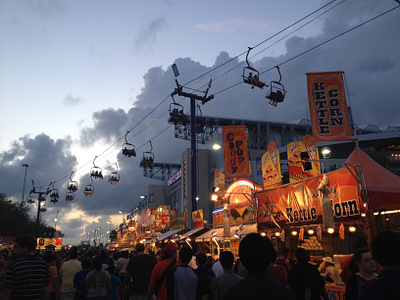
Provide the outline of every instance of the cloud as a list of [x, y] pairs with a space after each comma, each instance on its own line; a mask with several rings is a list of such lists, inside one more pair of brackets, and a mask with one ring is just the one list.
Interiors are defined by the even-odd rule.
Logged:
[[67, 94], [63, 100], [63, 104], [67, 106], [71, 106], [78, 105], [84, 103], [84, 100], [80, 97], [75, 97], [71, 94]]
[[213, 22], [203, 23], [195, 25], [194, 27], [204, 31], [215, 32], [223, 32], [232, 33], [238, 30], [246, 30], [257, 31], [261, 32], [270, 27], [271, 24], [269, 24], [266, 22], [256, 22], [249, 20], [238, 18], [240, 19], [226, 20], [228, 21]]
[[28, 135], [21, 137], [18, 141], [14, 141], [11, 148], [7, 151], [0, 153], [0, 190], [9, 195], [21, 201], [24, 170], [21, 165], [26, 163], [30, 166], [27, 170], [27, 190], [31, 188], [31, 180], [34, 180], [36, 186], [44, 186], [46, 189], [50, 183], [64, 177], [66, 173], [73, 169], [77, 163], [77, 158], [70, 153], [70, 149], [72, 142], [69, 138], [54, 140], [43, 133], [31, 139]]
[[151, 50], [151, 49], [155, 42], [157, 37], [157, 34], [163, 29], [167, 26], [167, 22], [165, 18], [160, 16], [154, 19], [144, 27], [140, 30], [136, 37], [135, 36], [134, 45], [135, 51], [146, 51]]
[[[393, 12], [304, 54], [308, 50], [339, 34], [371, 16], [377, 15], [380, 11], [371, 11], [375, 5], [370, 0], [368, 6], [346, 2], [347, 6], [342, 9], [334, 10], [328, 15], [321, 32], [313, 37], [292, 36], [285, 41], [286, 52], [279, 56], [270, 56], [264, 52], [251, 59], [251, 65], [260, 71], [260, 79], [268, 84], [273, 80], [279, 79], [275, 66], [279, 65], [282, 73], [282, 81], [287, 91], [285, 101], [276, 107], [271, 106], [265, 97], [267, 89], [252, 88], [241, 81], [246, 57], [233, 58], [226, 49], [221, 49], [212, 68], [187, 57], [174, 60], [180, 71], [179, 82], [186, 91], [202, 94], [211, 77], [214, 81], [208, 95], [215, 95], [214, 99], [201, 106], [203, 116], [235, 119], [290, 123], [309, 117], [307, 99], [306, 72], [344, 70], [351, 105], [355, 121], [360, 125], [373, 124], [380, 126], [399, 125], [399, 119], [393, 108], [397, 107], [400, 90], [397, 79], [400, 72], [400, 58], [398, 54], [400, 40], [396, 30], [400, 25], [398, 12]], [[174, 129], [168, 122], [168, 110], [172, 100], [170, 95], [176, 87], [171, 67], [154, 66], [143, 75], [144, 85], [129, 111], [114, 107], [95, 112], [92, 116], [93, 124], [82, 129], [78, 143], [84, 147], [86, 152], [91, 151], [94, 144], [100, 144], [105, 149], [116, 142], [107, 155], [98, 160], [105, 174], [104, 180], [93, 180], [94, 194], [87, 198], [83, 192], [85, 185], [92, 183], [88, 175], [91, 164], [79, 179], [80, 187], [73, 202], [61, 201], [55, 205], [48, 205], [49, 211], [42, 215], [50, 225], [57, 209], [63, 212], [61, 227], [67, 238], [74, 238], [98, 226], [108, 228], [106, 220], [118, 215], [118, 210], [128, 211], [138, 204], [140, 195], [146, 193], [148, 185], [164, 183], [143, 176], [143, 169], [139, 167], [143, 152], [150, 150], [151, 139], [156, 163], [180, 163], [181, 153], [190, 146], [190, 141], [174, 138]], [[77, 158], [70, 152], [74, 142], [69, 138], [55, 140], [44, 133], [33, 137], [26, 135], [13, 142], [9, 150], [0, 152], [0, 191], [20, 200], [24, 170], [21, 165], [28, 162], [28, 182], [33, 178], [37, 184], [47, 184], [59, 178], [65, 178], [58, 183], [64, 198], [69, 174], [77, 165]], [[149, 25], [142, 33], [143, 39], [138, 38], [137, 42], [144, 47], [153, 41], [164, 25], [162, 18], [154, 21], [154, 26]], [[137, 157], [123, 157], [121, 147], [124, 141], [119, 139], [124, 136], [127, 130], [131, 130], [128, 136], [129, 142], [136, 146]], [[116, 186], [108, 183], [108, 174], [114, 170], [117, 161], [120, 181]], [[174, 100], [183, 105], [186, 114], [190, 111], [189, 99], [177, 96]], [[68, 95], [71, 103], [83, 101], [78, 97]], [[269, 45], [261, 45], [255, 52]], [[354, 18], [355, 12], [363, 17]], [[144, 35], [148, 30], [149, 36]]]
[[123, 109], [118, 109], [108, 108], [108, 109], [94, 113], [92, 117], [94, 124], [94, 128], [86, 127], [81, 131], [80, 138], [80, 145], [84, 147], [88, 147], [99, 141], [104, 141], [108, 143], [118, 139], [122, 133], [121, 129], [127, 127], [129, 118]]

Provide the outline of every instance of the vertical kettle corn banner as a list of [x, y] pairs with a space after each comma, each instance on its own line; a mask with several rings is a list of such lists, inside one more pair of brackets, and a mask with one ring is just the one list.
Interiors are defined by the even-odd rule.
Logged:
[[247, 131], [246, 126], [242, 125], [236, 126], [223, 126], [222, 129], [223, 140], [224, 156], [224, 162], [225, 178], [247, 177], [251, 177], [251, 172], [248, 152], [247, 137]]
[[309, 100], [310, 116], [313, 134], [317, 141], [329, 141], [352, 140], [351, 124], [350, 124], [342, 71], [337, 71], [335, 72], [329, 72], [307, 73], [308, 96]]

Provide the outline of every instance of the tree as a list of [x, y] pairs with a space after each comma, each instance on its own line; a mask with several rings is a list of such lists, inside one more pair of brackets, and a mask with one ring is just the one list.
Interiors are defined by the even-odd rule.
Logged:
[[[24, 234], [28, 234], [34, 236], [36, 235], [36, 219], [29, 217], [29, 208], [26, 202], [19, 203], [15, 203], [15, 201], [8, 199], [6, 194], [0, 192], [0, 236], [11, 236], [16, 237], [20, 236]], [[54, 228], [49, 226], [41, 220], [39, 223], [39, 233], [43, 233], [45, 232], [54, 234], [55, 230]]]

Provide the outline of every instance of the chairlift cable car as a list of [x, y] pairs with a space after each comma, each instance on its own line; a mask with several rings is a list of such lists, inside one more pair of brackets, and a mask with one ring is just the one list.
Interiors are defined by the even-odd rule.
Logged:
[[125, 136], [125, 142], [122, 146], [122, 154], [126, 156], [127, 157], [132, 157], [130, 156], [136, 157], [136, 155], [135, 146], [133, 144], [129, 143], [127, 139], [127, 135], [131, 132], [129, 131], [128, 130]]
[[67, 188], [70, 192], [74, 192], [78, 190], [78, 186], [77, 182], [72, 180], [72, 176], [74, 172], [73, 170], [70, 175], [68, 184]]
[[243, 79], [244, 83], [250, 84], [252, 89], [256, 86], [262, 89], [264, 86], [268, 86], [265, 83], [259, 80], [260, 76], [260, 75], [259, 71], [252, 67], [250, 65], [248, 58], [250, 52], [253, 48], [252, 47], [248, 47], [248, 51], [246, 57], [247, 66], [243, 68]]
[[279, 81], [271, 81], [270, 84], [270, 88], [265, 98], [270, 99], [269, 105], [270, 104], [276, 107], [278, 103], [283, 102], [285, 97], [286, 91], [284, 87], [281, 83], [282, 77], [279, 66], [276, 66], [279, 76]]
[[186, 114], [184, 113], [184, 109], [183, 105], [180, 104], [175, 101], [173, 95], [171, 95], [173, 101], [169, 106], [170, 122], [174, 122], [175, 126], [178, 123], [186, 123], [188, 122], [188, 118]]
[[84, 191], [85, 196], [91, 196], [94, 192], [93, 179], [91, 176], [91, 184], [86, 185]]
[[31, 195], [29, 195], [29, 199], [27, 201], [28, 203], [33, 204], [35, 201], [34, 202], [35, 198]]
[[59, 191], [54, 186], [56, 182], [53, 182], [52, 185], [52, 189], [50, 191], [50, 196], [51, 200], [50, 201], [55, 204], [56, 203], [58, 202], [60, 196], [59, 195]]
[[108, 182], [112, 184], [112, 185], [116, 185], [119, 181], [120, 180], [120, 176], [118, 172], [118, 164], [116, 163], [115, 165], [117, 170], [110, 173]]
[[75, 197], [75, 192], [70, 191], [66, 193], [66, 201], [73, 201]]
[[99, 179], [97, 178], [103, 179], [102, 170], [101, 168], [96, 166], [95, 163], [95, 161], [98, 156], [95, 156], [94, 160], [93, 161], [93, 166], [90, 171], [90, 176], [95, 179]]
[[152, 153], [153, 147], [151, 141], [149, 141], [151, 147], [150, 151], [146, 152], [143, 152], [143, 155], [142, 160], [140, 164], [140, 166], [145, 166], [152, 167], [154, 162], [154, 154]]

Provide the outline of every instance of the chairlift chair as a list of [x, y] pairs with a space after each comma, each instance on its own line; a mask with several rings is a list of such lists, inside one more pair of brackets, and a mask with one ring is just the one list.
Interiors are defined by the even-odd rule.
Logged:
[[173, 122], [175, 125], [179, 123], [183, 123], [184, 124], [188, 122], [189, 120], [187, 116], [184, 112], [184, 107], [180, 104], [179, 104], [174, 101], [175, 102], [170, 103], [169, 108], [170, 119], [169, 122]]
[[278, 103], [283, 102], [285, 97], [286, 91], [284, 87], [281, 83], [282, 76], [280, 70], [278, 66], [275, 67], [277, 68], [279, 75], [279, 81], [271, 81], [270, 84], [270, 88], [265, 98], [270, 99], [269, 105], [270, 104], [276, 107]]
[[114, 185], [118, 183], [120, 179], [120, 175], [116, 172], [111, 172], [109, 176], [109, 180], [108, 180], [110, 184], [114, 184]]
[[73, 201], [75, 197], [75, 193], [73, 192], [67, 192], [66, 195], [66, 201]]
[[130, 131], [127, 131], [126, 135], [125, 136], [125, 142], [122, 146], [122, 154], [127, 157], [136, 157], [137, 154], [136, 153], [135, 146], [127, 141], [127, 135], [128, 135]]
[[255, 68], [251, 67], [249, 62], [248, 59], [249, 52], [254, 48], [248, 47], [248, 51], [246, 57], [247, 66], [243, 68], [243, 75], [242, 75], [244, 83], [250, 84], [253, 90], [255, 86], [261, 88], [261, 90], [264, 86], [268, 86], [265, 83], [259, 80], [260, 76], [259, 72]]
[[151, 147], [151, 151], [143, 152], [142, 162], [141, 160], [140, 166], [147, 167], [152, 167], [154, 163], [154, 154], [152, 153], [152, 149], [153, 149], [151, 141], [149, 141]]
[[72, 174], [75, 172], [71, 172], [71, 175], [70, 175], [68, 184], [67, 189], [71, 192], [76, 192], [78, 190], [78, 186], [77, 182], [72, 180]]
[[84, 192], [85, 196], [91, 196], [94, 192], [94, 186], [91, 184], [87, 185], [86, 184]]
[[32, 204], [36, 201], [33, 200], [35, 200], [33, 196], [30, 195], [28, 200], [27, 201], [28, 203]]
[[50, 193], [50, 197], [51, 199], [50, 201], [55, 204], [56, 203], [58, 202], [59, 198], [59, 193], [57, 189], [53, 189]]
[[103, 179], [102, 170], [101, 168], [96, 166], [95, 163], [95, 159], [96, 161], [97, 155], [93, 161], [93, 166], [90, 171], [90, 174], [91, 178], [98, 179]]
[[120, 178], [120, 176], [118, 172], [118, 166], [116, 163], [117, 169], [117, 171], [114, 171], [109, 174], [109, 177], [108, 182], [113, 185], [115, 185], [119, 182]]

